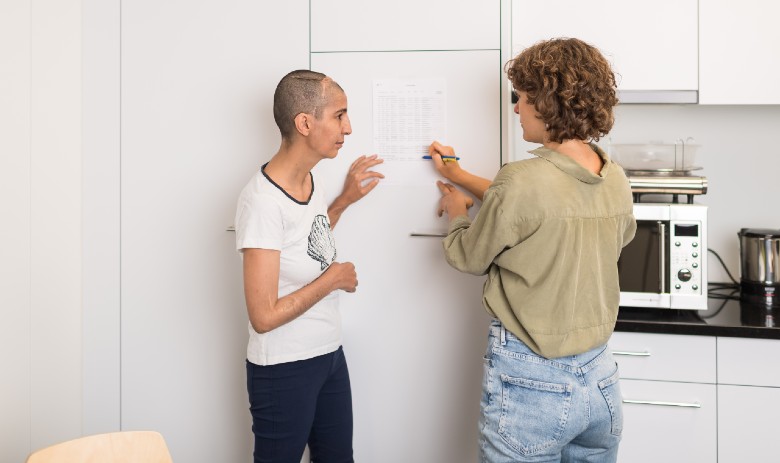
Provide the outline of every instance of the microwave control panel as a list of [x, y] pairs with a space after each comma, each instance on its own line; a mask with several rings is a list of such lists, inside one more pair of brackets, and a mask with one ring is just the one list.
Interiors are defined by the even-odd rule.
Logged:
[[696, 295], [702, 294], [702, 255], [707, 250], [702, 248], [702, 242], [701, 226], [700, 222], [680, 221], [672, 221], [670, 224], [668, 248], [669, 246], [670, 294], [683, 294]]

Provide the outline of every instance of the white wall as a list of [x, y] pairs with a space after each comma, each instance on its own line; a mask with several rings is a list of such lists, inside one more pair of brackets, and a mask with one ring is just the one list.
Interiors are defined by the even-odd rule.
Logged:
[[77, 0], [11, 0], [0, 3], [0, 131], [0, 208], [3, 212], [0, 234], [0, 363], [4, 367], [0, 384], [0, 461], [22, 461], [29, 450], [80, 435], [82, 402], [81, 323], [81, 3]]
[[31, 87], [30, 70], [31, 60], [30, 39], [31, 25], [30, 0], [0, 3], [0, 106], [0, 210], [2, 214], [0, 221], [0, 341], [0, 365], [4, 365], [0, 385], [0, 408], [3, 412], [0, 421], [0, 460], [21, 461], [30, 449], [30, 393], [31, 291], [30, 287], [31, 251], [31, 214], [30, 189], [31, 185], [30, 100]]

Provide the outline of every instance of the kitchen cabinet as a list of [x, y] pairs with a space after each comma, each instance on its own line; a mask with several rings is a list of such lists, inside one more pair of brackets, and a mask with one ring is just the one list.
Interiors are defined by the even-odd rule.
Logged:
[[[415, 169], [434, 169], [423, 161], [391, 159], [381, 152], [387, 161], [375, 169], [384, 172], [386, 177], [369, 196], [349, 209], [334, 230], [340, 260], [355, 262], [360, 285], [356, 293], [340, 295], [345, 353], [349, 361], [354, 405], [354, 449], [356, 461], [376, 463], [476, 461], [478, 440], [476, 434], [483, 361], [489, 319], [480, 302], [484, 278], [457, 272], [446, 264], [439, 236], [412, 236], [426, 232], [445, 233], [448, 224], [434, 213], [440, 196], [434, 181], [412, 181]], [[313, 53], [311, 66], [333, 77], [347, 92], [353, 131], [336, 158], [318, 163], [314, 173], [323, 179], [326, 194], [334, 196], [340, 191], [347, 168], [359, 155], [374, 152], [373, 84], [375, 80], [432, 79], [446, 84], [447, 141], [462, 154], [463, 168], [489, 179], [500, 169], [500, 117], [498, 80], [501, 72], [498, 49], [454, 52], [440, 51], [403, 52]], [[446, 291], [430, 290], [446, 287]]]
[[233, 222], [238, 194], [248, 180], [279, 146], [279, 134], [271, 114], [273, 90], [284, 73], [309, 66], [307, 0], [279, 2], [225, 2], [218, 0], [160, 2], [149, 0], [122, 3], [121, 17], [121, 347], [121, 429], [155, 429], [164, 435], [174, 461], [197, 463], [250, 461], [252, 445], [251, 422], [248, 410], [244, 365], [247, 335], [247, 318], [242, 289], [241, 260], [235, 250], [235, 234], [225, 230]]
[[623, 406], [624, 420], [623, 436], [618, 455], [618, 462], [635, 463], [654, 463], [661, 462], [670, 463], [713, 462], [717, 461], [717, 418], [716, 386], [712, 384], [634, 380], [622, 379], [620, 385], [624, 402]]
[[397, 0], [393, 2], [367, 2], [359, 0], [319, 0], [311, 3], [311, 52], [324, 52], [440, 50], [457, 50], [500, 49], [500, 30], [501, 0], [470, 0], [454, 2], [446, 0]]
[[780, 341], [771, 339], [755, 339], [723, 337], [719, 337], [717, 342], [718, 356], [718, 384], [745, 385], [773, 387], [780, 387], [780, 369], [776, 368], [774, 362], [780, 358]]
[[512, 5], [512, 46], [514, 54], [540, 40], [555, 37], [577, 37], [598, 47], [612, 63], [617, 75], [621, 102], [653, 102], [654, 97], [659, 102], [684, 102], [695, 103], [698, 86], [698, 35], [697, 0], [661, 0], [653, 2], [628, 2], [620, 0], [590, 0], [586, 2], [571, 0], [551, 0], [542, 2], [527, 0], [513, 0]]
[[707, 337], [615, 332], [609, 342], [620, 371], [621, 379], [620, 385], [623, 397], [624, 426], [618, 461], [635, 463], [664, 461], [669, 462], [716, 461], [717, 444], [716, 347], [715, 338]]
[[623, 400], [624, 426], [618, 462], [699, 462], [740, 463], [746, 461], [771, 461], [776, 452], [776, 432], [770, 424], [780, 413], [780, 371], [773, 367], [773, 359], [780, 358], [780, 341], [773, 339], [750, 339], [746, 338], [645, 333], [615, 332], [610, 341], [610, 347], [620, 369]]
[[619, 366], [621, 378], [660, 381], [677, 381], [715, 384], [716, 380], [716, 338], [712, 337], [665, 334], [615, 332], [610, 341], [610, 347]]
[[[733, 463], [771, 461], [777, 457], [777, 430], [774, 424], [780, 413], [780, 388], [742, 386], [718, 385], [718, 463]], [[765, 362], [764, 369], [768, 366]]]
[[770, 455], [776, 455], [776, 430], [771, 424], [780, 414], [780, 373], [774, 364], [780, 353], [780, 341], [760, 339], [718, 338], [718, 427], [719, 431], [718, 450], [719, 463], [740, 463], [746, 461], [768, 461]]
[[726, 0], [699, 0], [700, 48], [699, 52], [700, 80], [700, 104], [780, 104], [780, 88], [777, 84], [777, 76], [780, 72], [780, 30], [777, 26], [777, 19], [780, 15], [780, 3], [761, 0], [745, 0], [737, 2]]

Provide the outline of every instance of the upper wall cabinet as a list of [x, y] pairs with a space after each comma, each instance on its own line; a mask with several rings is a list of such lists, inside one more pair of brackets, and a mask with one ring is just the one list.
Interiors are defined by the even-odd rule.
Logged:
[[500, 49], [500, 0], [467, 0], [455, 2], [448, 0], [396, 0], [392, 2], [378, 2], [359, 0], [319, 0], [311, 2], [311, 52], [438, 50]]
[[548, 0], [544, 1], [512, 0], [512, 41], [514, 54], [540, 40], [556, 37], [576, 37], [598, 47], [612, 63], [617, 76], [621, 103], [693, 103], [697, 102], [698, 78], [698, 35], [697, 0], [658, 0], [651, 2], [642, 2], [619, 0]]
[[763, 0], [700, 0], [700, 104], [780, 104], [780, 87], [777, 76], [780, 72], [780, 27], [776, 26], [780, 14], [780, 3]]

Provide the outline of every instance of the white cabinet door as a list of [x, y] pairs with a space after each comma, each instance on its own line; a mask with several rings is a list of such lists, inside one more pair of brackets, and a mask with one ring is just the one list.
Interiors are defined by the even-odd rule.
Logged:
[[777, 461], [777, 430], [774, 424], [780, 414], [780, 389], [776, 388], [718, 385], [718, 463], [762, 462]]
[[777, 20], [780, 16], [780, 3], [763, 0], [745, 0], [737, 2], [730, 0], [700, 0], [700, 104], [780, 104], [780, 88], [777, 77], [780, 72], [780, 29], [777, 25]]
[[235, 234], [225, 231], [233, 222], [238, 193], [262, 163], [278, 149], [280, 137], [272, 118], [272, 96], [279, 79], [290, 70], [308, 67], [308, 1], [267, 2], [208, 0], [180, 0], [170, 1], [140, 0], [122, 3], [121, 110], [121, 418], [122, 429], [155, 429], [164, 435], [176, 462], [206, 463], [251, 461], [252, 445], [251, 421], [248, 409], [244, 365], [247, 337], [247, 317], [243, 297], [240, 258], [235, 251]]
[[713, 462], [717, 461], [716, 394], [716, 385], [632, 380], [620, 380], [623, 402], [624, 419], [623, 438], [620, 445], [618, 461], [624, 463], [674, 463]]
[[587, 41], [600, 49], [612, 62], [618, 78], [620, 91], [661, 91], [695, 91], [698, 87], [697, 55], [698, 51], [697, 0], [660, 0], [652, 2], [641, 2], [618, 0], [590, 0], [586, 2], [574, 0], [550, 0], [546, 1], [514, 0], [512, 4], [512, 34], [513, 52], [516, 53], [540, 40], [556, 37], [575, 37]]
[[500, 0], [468, 0], [455, 2], [447, 0], [397, 0], [390, 2], [351, 0], [319, 0], [311, 2], [311, 52], [352, 51], [446, 50], [500, 49]]
[[620, 369], [621, 378], [651, 380], [707, 383], [716, 384], [716, 337], [647, 333], [614, 332], [609, 342], [609, 346]]
[[780, 387], [780, 370], [773, 363], [767, 363], [767, 359], [775, 359], [780, 358], [780, 340], [768, 339], [752, 339], [719, 337], [717, 341], [718, 365], [718, 384], [742, 385]]
[[[413, 232], [446, 231], [446, 220], [435, 216], [439, 195], [435, 183], [403, 184], [404, 179], [388, 175], [383, 184], [345, 213], [334, 230], [340, 259], [354, 262], [360, 284], [356, 293], [340, 295], [344, 332], [344, 346], [352, 378], [355, 427], [355, 460], [376, 463], [477, 461], [477, 428], [483, 359], [489, 318], [480, 304], [484, 277], [462, 274], [446, 265], [440, 237], [410, 237]], [[447, 143], [456, 147], [466, 169], [491, 179], [500, 167], [500, 67], [498, 50], [446, 52], [354, 53], [321, 53], [312, 55], [312, 67], [333, 77], [345, 89], [353, 131], [336, 159], [321, 162], [314, 173], [326, 181], [326, 193], [333, 196], [340, 191], [348, 165], [359, 155], [373, 152], [372, 82], [376, 79], [435, 79], [446, 84], [446, 107]], [[409, 161], [408, 174], [412, 168], [434, 169], [424, 161]]]

